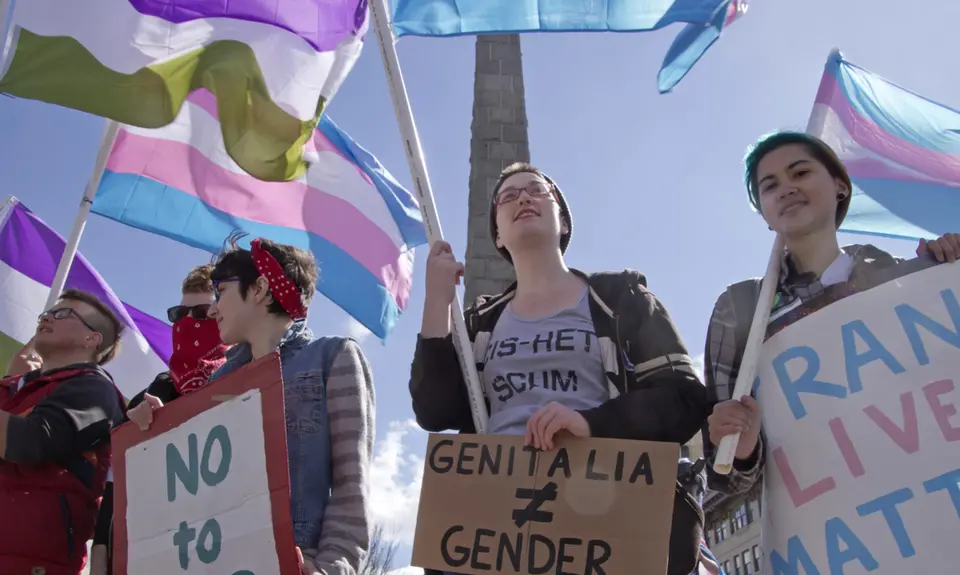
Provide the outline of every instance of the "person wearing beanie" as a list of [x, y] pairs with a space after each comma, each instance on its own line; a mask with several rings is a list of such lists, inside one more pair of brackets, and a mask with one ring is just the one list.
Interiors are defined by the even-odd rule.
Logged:
[[[487, 433], [524, 435], [526, 443], [542, 450], [554, 450], [558, 433], [564, 431], [577, 437], [598, 437], [685, 443], [696, 434], [707, 416], [705, 391], [683, 341], [661, 302], [647, 289], [645, 276], [633, 270], [588, 274], [568, 267], [563, 259], [574, 229], [571, 210], [559, 186], [542, 171], [524, 162], [506, 167], [491, 193], [490, 234], [500, 254], [514, 265], [517, 280], [504, 293], [482, 296], [464, 313], [489, 413]], [[411, 370], [410, 389], [418, 425], [430, 432], [451, 430], [475, 434], [468, 395], [451, 335], [451, 302], [464, 269], [446, 242], [434, 242], [427, 263], [424, 313]], [[670, 575], [689, 575], [700, 556], [689, 550], [697, 548], [702, 531], [702, 511], [694, 498], [678, 484], [676, 501], [682, 521], [674, 521], [671, 538]]]
[[[839, 246], [837, 231], [847, 214], [853, 188], [850, 177], [836, 153], [820, 139], [798, 132], [781, 131], [763, 137], [749, 150], [745, 160], [745, 179], [749, 200], [771, 229], [781, 235], [786, 245], [772, 314], [790, 309], [823, 293], [826, 287], [862, 278], [876, 270], [897, 265], [904, 261], [870, 245]], [[761, 279], [756, 278], [730, 285], [716, 302], [709, 324], [704, 355], [704, 375], [712, 412], [702, 433], [709, 489], [726, 494], [745, 493], [761, 478], [766, 458], [759, 406], [751, 394], [740, 398], [731, 398], [759, 294]], [[953, 262], [960, 258], [960, 235], [951, 233], [931, 241], [921, 240], [915, 251], [918, 256], [930, 256], [941, 262]], [[716, 474], [713, 469], [717, 448], [723, 436], [741, 433], [732, 469], [729, 475]]]

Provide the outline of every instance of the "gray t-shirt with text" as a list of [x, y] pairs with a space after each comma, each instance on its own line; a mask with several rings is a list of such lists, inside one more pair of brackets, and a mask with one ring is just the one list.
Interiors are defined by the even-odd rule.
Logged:
[[524, 434], [527, 420], [540, 408], [553, 400], [573, 410], [591, 409], [610, 399], [599, 346], [590, 312], [588, 290], [577, 305], [550, 316], [532, 319], [517, 316], [510, 301], [498, 320], [483, 358], [484, 368], [480, 375], [491, 406], [488, 434]]

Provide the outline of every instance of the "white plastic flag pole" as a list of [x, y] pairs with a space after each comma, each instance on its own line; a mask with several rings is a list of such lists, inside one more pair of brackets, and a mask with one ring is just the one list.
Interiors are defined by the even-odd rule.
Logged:
[[107, 161], [116, 139], [120, 125], [112, 120], [107, 120], [92, 173], [82, 196], [79, 208], [55, 275], [44, 310], [52, 307], [59, 297], [63, 289], [77, 251], [93, 201], [95, 195], [100, 183]]
[[[737, 399], [750, 393], [756, 371], [774, 296], [778, 282], [784, 241], [777, 234], [762, 283], [757, 305], [731, 399]], [[714, 465], [714, 469], [717, 473], [725, 475], [731, 472], [735, 454], [741, 434], [737, 433], [723, 437], [718, 448]]]
[[[442, 233], [423, 154], [411, 107], [405, 87], [391, 29], [389, 11], [386, 0], [372, 0], [369, 5], [373, 19], [374, 29], [380, 48], [385, 71], [415, 189], [430, 245], [443, 239]], [[451, 310], [453, 325], [453, 338], [470, 401], [474, 423], [477, 433], [485, 433], [488, 418], [474, 356], [467, 332], [459, 297], [455, 297]]]
[[[784, 248], [783, 241], [779, 233], [776, 238], [762, 283], [759, 298], [731, 399], [737, 399], [750, 393], [755, 377], [768, 324], [772, 305], [780, 274], [780, 265]], [[718, 473], [725, 475], [731, 473], [740, 434], [736, 433], [723, 438], [718, 448], [713, 469]], [[823, 133], [826, 116], [826, 109], [815, 105], [811, 113], [806, 129], [807, 134], [818, 137]], [[841, 53], [835, 47], [828, 58], [828, 64]]]

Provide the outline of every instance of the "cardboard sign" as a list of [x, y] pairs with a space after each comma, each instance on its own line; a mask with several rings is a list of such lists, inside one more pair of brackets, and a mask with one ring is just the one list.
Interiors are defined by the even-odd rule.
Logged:
[[763, 516], [764, 573], [774, 575], [957, 573], [955, 549], [960, 530], [960, 264], [942, 264], [908, 274], [830, 303], [828, 311], [799, 310], [796, 319], [765, 342], [758, 370], [757, 400], [761, 403], [766, 441]]
[[523, 436], [430, 434], [427, 450], [412, 560], [412, 565], [460, 574], [602, 574], [662, 575], [666, 572], [679, 449], [678, 444], [601, 439], [561, 438], [553, 451], [541, 452], [523, 445]]
[[282, 380], [278, 354], [269, 355], [194, 393], [182, 396], [156, 412], [150, 430], [142, 433], [132, 422], [119, 427], [112, 434], [115, 485], [114, 572], [118, 575], [174, 575], [178, 573], [221, 573], [225, 575], [270, 575], [299, 573], [291, 523]]

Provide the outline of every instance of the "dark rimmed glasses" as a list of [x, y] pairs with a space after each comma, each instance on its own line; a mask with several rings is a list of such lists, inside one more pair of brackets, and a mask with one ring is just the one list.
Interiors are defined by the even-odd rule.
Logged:
[[512, 202], [517, 200], [522, 192], [526, 192], [531, 198], [540, 197], [545, 197], [551, 195], [553, 190], [549, 184], [539, 181], [534, 181], [526, 186], [520, 187], [511, 187], [500, 190], [494, 198], [494, 205], [501, 205]]
[[42, 321], [46, 316], [56, 320], [62, 320], [70, 317], [74, 317], [80, 321], [86, 328], [95, 333], [100, 333], [100, 331], [94, 327], [87, 321], [74, 309], [67, 307], [60, 308], [55, 308], [45, 311], [38, 316], [38, 323]]
[[215, 301], [219, 301], [222, 295], [219, 286], [224, 283], [238, 282], [240, 278], [227, 278], [220, 280], [213, 280], [212, 283], [213, 290]]

